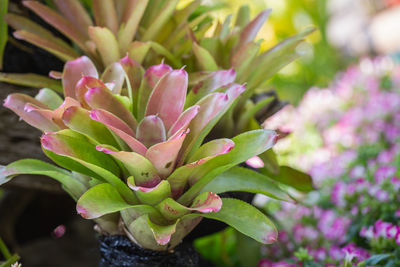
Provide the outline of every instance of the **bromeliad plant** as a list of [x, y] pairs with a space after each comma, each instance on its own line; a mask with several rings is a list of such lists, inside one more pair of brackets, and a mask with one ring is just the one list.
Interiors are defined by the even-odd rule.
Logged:
[[[212, 20], [209, 16], [208, 9], [200, 5], [200, 1], [194, 1], [182, 9], [177, 8], [178, 0], [168, 1], [149, 0], [144, 1], [130, 0], [126, 1], [94, 0], [90, 12], [85, 9], [79, 0], [53, 0], [54, 4], [58, 11], [36, 1], [23, 1], [24, 5], [68, 38], [74, 45], [70, 45], [55, 36], [50, 32], [27, 18], [14, 14], [7, 14], [6, 22], [15, 29], [14, 36], [43, 48], [63, 60], [70, 60], [81, 54], [88, 55], [100, 71], [111, 66], [125, 54], [147, 68], [156, 64], [163, 58], [175, 68], [185, 64], [188, 72], [190, 89], [185, 104], [185, 108], [192, 106], [209, 93], [226, 90], [220, 86], [233, 82], [246, 83], [246, 90], [218, 122], [210, 135], [215, 138], [231, 137], [249, 130], [260, 129], [260, 124], [268, 117], [272, 115], [285, 105], [269, 88], [268, 79], [283, 67], [300, 56], [296, 48], [313, 29], [307, 30], [283, 41], [267, 51], [261, 51], [261, 40], [256, 40], [256, 36], [270, 14], [270, 10], [265, 10], [250, 22], [248, 6], [244, 6], [239, 10], [235, 23], [231, 23], [231, 16], [217, 26], [211, 36], [206, 37], [205, 34], [212, 24]], [[280, 166], [272, 149], [260, 155], [264, 166], [259, 170], [281, 183], [301, 191], [312, 191], [311, 177], [286, 166]], [[0, 73], [0, 80], [13, 83], [37, 87], [46, 87], [61, 92], [63, 88], [59, 81], [33, 74], [20, 74]], [[53, 78], [61, 75], [56, 72], [51, 72]], [[93, 13], [93, 18], [88, 14]]]
[[41, 142], [44, 153], [53, 161], [64, 169], [33, 159], [20, 160], [3, 167], [0, 173], [0, 184], [20, 174], [43, 174], [58, 180], [66, 191], [77, 201], [77, 212], [85, 218], [95, 220], [100, 231], [105, 234], [125, 234], [139, 246], [154, 250], [172, 249], [205, 217], [222, 221], [262, 243], [270, 243], [276, 240], [276, 229], [268, 218], [254, 207], [239, 200], [228, 198], [220, 198], [217, 194], [229, 191], [245, 191], [262, 193], [281, 200], [292, 200], [270, 178], [254, 171], [235, 166], [240, 163], [271, 148], [278, 137], [274, 131], [261, 129], [243, 133], [231, 139], [224, 138], [202, 142], [213, 127], [245, 90], [245, 86], [230, 82], [217, 92], [208, 93], [193, 105], [185, 107], [188, 84], [188, 73], [183, 69], [173, 69], [165, 64], [151, 66], [145, 72], [139, 64], [127, 56], [106, 69], [100, 77], [92, 61], [85, 56], [66, 63], [62, 76], [65, 100], [49, 89], [42, 89], [35, 98], [21, 94], [10, 94], [3, 105], [15, 112], [27, 123], [43, 131]]

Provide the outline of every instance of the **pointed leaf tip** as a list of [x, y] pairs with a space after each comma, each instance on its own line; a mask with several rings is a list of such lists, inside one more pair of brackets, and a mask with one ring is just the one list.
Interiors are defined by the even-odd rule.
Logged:
[[117, 152], [110, 149], [100, 145], [97, 145], [96, 148], [96, 150], [102, 152], [106, 154], [112, 154]]
[[98, 78], [98, 73], [96, 68], [92, 61], [86, 56], [82, 56], [74, 60], [67, 61], [64, 67], [62, 78], [62, 81], [64, 89], [64, 95], [72, 98], [76, 99], [75, 87], [76, 87], [78, 81], [84, 76], [89, 76], [93, 77]]
[[82, 206], [77, 204], [76, 206], [76, 210], [79, 215], [86, 219], [89, 219], [88, 211], [83, 207]]
[[155, 65], [154, 65], [148, 68], [145, 73], [144, 76], [148, 84], [151, 88], [154, 88], [158, 81], [167, 73], [173, 70], [170, 66], [162, 63], [163, 64]]
[[194, 201], [190, 209], [193, 210], [198, 211], [202, 213], [206, 213], [217, 212], [221, 209], [222, 205], [222, 201], [220, 197], [216, 194], [212, 192], [206, 192], [201, 194], [200, 194]]

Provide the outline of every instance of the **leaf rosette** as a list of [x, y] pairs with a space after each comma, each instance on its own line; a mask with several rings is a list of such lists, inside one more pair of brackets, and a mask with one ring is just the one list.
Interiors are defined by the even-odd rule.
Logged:
[[50, 89], [42, 89], [35, 98], [18, 93], [9, 95], [3, 105], [16, 113], [26, 122], [42, 131], [41, 143], [44, 153], [61, 168], [33, 159], [20, 160], [2, 168], [0, 174], [0, 184], [20, 174], [41, 174], [56, 179], [77, 202], [76, 210], [82, 217], [95, 220], [100, 231], [105, 234], [116, 234], [125, 233], [132, 241], [145, 248], [156, 250], [172, 249], [205, 217], [222, 221], [262, 243], [270, 243], [276, 240], [277, 232], [271, 221], [262, 213], [251, 205], [235, 199], [220, 198], [219, 193], [231, 191], [246, 191], [265, 194], [276, 199], [291, 201], [290, 197], [270, 178], [253, 170], [236, 167], [241, 163], [270, 149], [278, 139], [275, 131], [258, 129], [240, 134], [232, 138], [206, 139], [212, 129], [245, 90], [245, 86], [221, 79], [219, 90], [208, 92], [192, 105], [186, 105], [189, 78], [185, 69], [174, 69], [164, 63], [152, 66], [145, 70], [134, 60], [127, 56], [109, 66], [100, 74], [91, 60], [86, 55], [66, 63], [61, 77], [65, 99]]

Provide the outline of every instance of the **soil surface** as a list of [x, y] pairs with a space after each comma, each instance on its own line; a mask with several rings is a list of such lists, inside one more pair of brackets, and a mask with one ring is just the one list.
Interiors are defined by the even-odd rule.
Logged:
[[100, 250], [101, 258], [99, 266], [102, 267], [178, 267], [194, 267], [200, 266], [199, 256], [191, 244], [183, 242], [175, 248], [173, 252], [161, 252], [144, 249], [139, 247], [133, 243], [125, 236], [102, 236], [100, 239]]

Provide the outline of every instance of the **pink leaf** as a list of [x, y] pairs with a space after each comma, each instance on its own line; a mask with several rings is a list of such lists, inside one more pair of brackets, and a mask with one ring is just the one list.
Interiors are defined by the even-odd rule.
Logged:
[[75, 91], [76, 99], [81, 103], [83, 107], [88, 108], [90, 106], [86, 103], [85, 99], [85, 95], [88, 90], [92, 88], [102, 88], [106, 89], [107, 88], [105, 84], [98, 79], [94, 77], [90, 76], [83, 76], [76, 84]]
[[178, 119], [171, 127], [168, 132], [168, 138], [181, 131], [182, 130], [186, 130], [188, 126], [194, 117], [198, 114], [200, 107], [199, 105], [194, 105], [183, 112]]
[[188, 76], [187, 72], [182, 69], [178, 69], [170, 72], [163, 76], [157, 84], [152, 93], [149, 99], [146, 110], [146, 115], [154, 115], [158, 114], [162, 120], [165, 126], [166, 131], [170, 129], [170, 128], [176, 121], [183, 111], [188, 83]]
[[[10, 109], [23, 119], [27, 123], [34, 127], [39, 129], [43, 131], [56, 131], [60, 129], [60, 127], [54, 123], [51, 119], [49, 119], [48, 113], [42, 113], [37, 110], [46, 110], [51, 111], [47, 106], [43, 104], [39, 101], [29, 96], [22, 94], [11, 94], [6, 98], [4, 102], [4, 106]], [[28, 103], [29, 105], [25, 108]]]
[[142, 120], [138, 126], [136, 134], [137, 139], [141, 142], [147, 147], [149, 147], [153, 145], [158, 143], [163, 142], [166, 140], [166, 135], [164, 126], [163, 122], [158, 115], [151, 115], [146, 117]]
[[167, 73], [172, 71], [173, 69], [168, 65], [162, 63], [162, 64], [152, 66], [147, 69], [144, 75], [144, 77], [147, 83], [151, 89], [155, 87], [159, 80]]
[[79, 80], [84, 76], [91, 76], [98, 79], [98, 73], [92, 61], [86, 56], [82, 56], [74, 60], [67, 61], [64, 67], [62, 81], [64, 89], [64, 96], [73, 98], [78, 100], [75, 92], [75, 88]]

